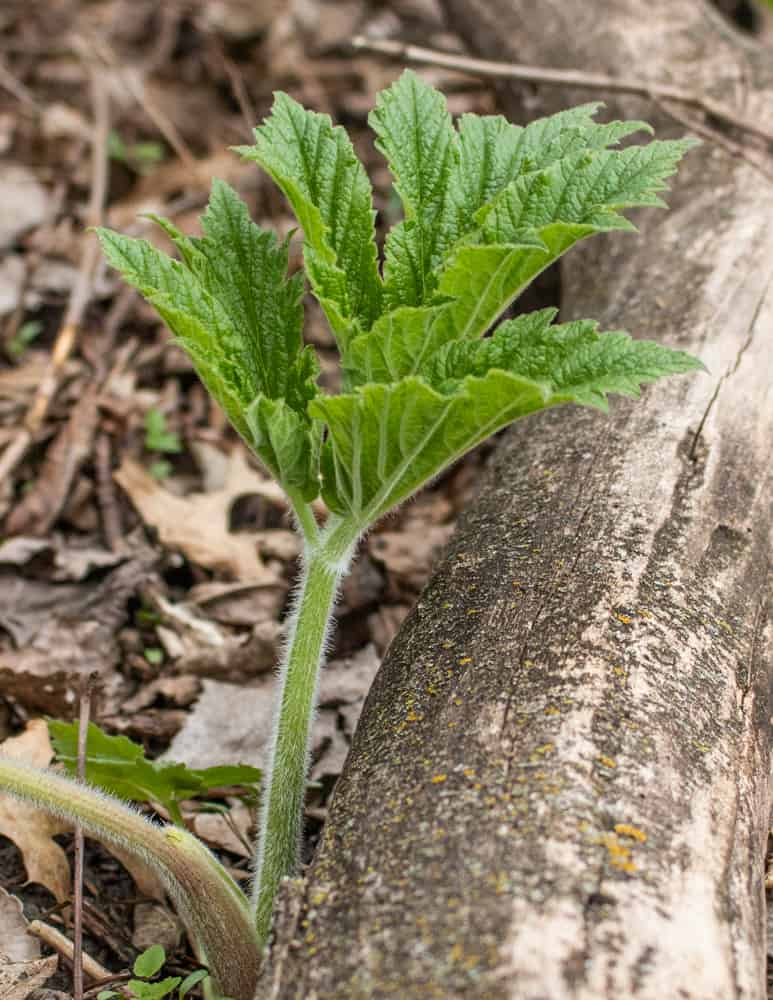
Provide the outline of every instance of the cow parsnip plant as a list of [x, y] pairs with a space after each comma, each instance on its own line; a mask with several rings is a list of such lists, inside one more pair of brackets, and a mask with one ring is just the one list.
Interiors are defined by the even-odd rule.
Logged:
[[[325, 395], [315, 383], [320, 369], [314, 350], [302, 342], [304, 276], [287, 277], [288, 245], [252, 223], [246, 206], [226, 183], [214, 181], [200, 239], [186, 236], [165, 219], [156, 219], [180, 251], [174, 260], [147, 242], [102, 229], [98, 232], [108, 261], [151, 303], [191, 357], [201, 378], [240, 434], [287, 494], [304, 547], [303, 565], [281, 670], [281, 687], [267, 768], [252, 901], [248, 901], [224, 869], [194, 837], [175, 827], [155, 827], [118, 802], [62, 777], [5, 760], [0, 765], [1, 785], [144, 857], [159, 870], [219, 988], [239, 1000], [252, 997], [280, 880], [297, 868], [309, 742], [318, 678], [338, 586], [364, 531], [491, 433], [528, 414], [569, 401], [606, 410], [608, 392], [637, 396], [640, 384], [702, 367], [689, 355], [617, 331], [601, 333], [590, 319], [555, 325], [555, 310], [547, 309], [501, 322], [490, 338], [485, 335], [530, 282], [575, 243], [595, 233], [635, 229], [622, 213], [626, 208], [664, 205], [658, 195], [692, 141], [655, 141], [616, 149], [623, 137], [652, 130], [642, 121], [596, 123], [593, 103], [518, 128], [501, 117], [462, 116], [455, 128], [442, 95], [408, 71], [379, 97], [369, 121], [394, 176], [406, 217], [389, 232], [379, 266], [370, 183], [345, 131], [279, 92], [270, 117], [255, 130], [255, 144], [237, 151], [266, 171], [286, 195], [303, 230], [305, 275], [327, 318], [341, 354], [343, 392]], [[318, 519], [310, 505], [321, 496], [328, 516]]]

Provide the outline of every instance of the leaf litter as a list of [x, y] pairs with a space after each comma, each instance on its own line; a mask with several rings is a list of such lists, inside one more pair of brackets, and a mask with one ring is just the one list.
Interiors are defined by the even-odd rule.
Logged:
[[[63, 367], [48, 415], [25, 458], [0, 486], [0, 683], [7, 708], [0, 715], [0, 735], [43, 742], [44, 723], [31, 717], [42, 711], [69, 722], [83, 677], [96, 669], [101, 680], [93, 715], [106, 730], [141, 740], [150, 753], [194, 763], [199, 739], [202, 767], [221, 759], [260, 764], [261, 742], [270, 723], [272, 672], [286, 614], [297, 549], [277, 487], [248, 462], [245, 450], [193, 380], [190, 364], [140, 300], [119, 298], [115, 278], [98, 273], [79, 341]], [[136, 220], [142, 210], [169, 214], [181, 229], [191, 229], [203, 205], [210, 176], [222, 176], [252, 202], [255, 218], [286, 234], [294, 227], [276, 193], [259, 172], [220, 150], [243, 140], [269, 109], [273, 89], [284, 88], [304, 104], [351, 119], [356, 145], [376, 179], [375, 206], [389, 222], [390, 194], [381, 158], [363, 138], [373, 93], [395, 77], [395, 68], [366, 56], [348, 57], [339, 41], [362, 29], [448, 44], [434, 0], [415, 0], [378, 11], [360, 0], [342, 5], [315, 0], [292, 0], [268, 12], [230, 0], [201, 12], [182, 13], [148, 2], [74, 3], [66, 16], [55, 6], [44, 18], [13, 0], [3, 21], [9, 39], [23, 38], [36, 55], [18, 61], [11, 47], [8, 67], [47, 112], [45, 128], [36, 139], [17, 103], [10, 103], [9, 161], [22, 165], [44, 194], [35, 219], [16, 229], [8, 258], [16, 265], [0, 330], [0, 449], [13, 440], [47, 368], [61, 317], [89, 236], [82, 232], [82, 196], [91, 183], [88, 149], [93, 117], [80, 61], [51, 38], [96, 37], [114, 65], [107, 73], [113, 127], [127, 149], [146, 139], [159, 145], [163, 159], [145, 172], [129, 161], [111, 159], [107, 222], [147, 236], [150, 227]], [[322, 816], [380, 657], [406, 614], [476, 480], [482, 454], [466, 460], [467, 480], [457, 470], [444, 476], [430, 493], [373, 531], [344, 590], [315, 740], [310, 815]], [[241, 863], [254, 810], [226, 789], [207, 804], [181, 802], [183, 816], [215, 847]], [[158, 479], [146, 443], [146, 414], [157, 408], [181, 446]], [[439, 70], [432, 82], [452, 84], [455, 110], [493, 111], [491, 91]], [[309, 307], [310, 337], [319, 346], [323, 371], [334, 370], [332, 342], [318, 312]], [[47, 851], [57, 846], [42, 813], [29, 822]], [[145, 82], [146, 105], [126, 85], [129, 64]], [[224, 720], [227, 739], [199, 726], [210, 710]], [[136, 891], [158, 900], [158, 889], [135, 871]], [[57, 894], [69, 896], [69, 870], [61, 866]], [[297, 233], [290, 243], [291, 267], [299, 264], [301, 243]], [[134, 909], [135, 933], [150, 917]]]

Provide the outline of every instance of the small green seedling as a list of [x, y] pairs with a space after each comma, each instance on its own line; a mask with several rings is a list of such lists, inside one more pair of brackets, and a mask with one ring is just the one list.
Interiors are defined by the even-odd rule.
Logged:
[[[182, 1000], [194, 986], [207, 980], [209, 974], [206, 969], [196, 969], [183, 979], [181, 976], [166, 977], [160, 980], [149, 982], [162, 968], [166, 960], [165, 949], [159, 945], [153, 945], [139, 955], [133, 964], [133, 974], [138, 978], [129, 980], [126, 986], [128, 996], [137, 1000], [160, 1000], [176, 991], [178, 1000]], [[97, 995], [97, 1000], [111, 1000], [127, 995], [112, 989], [101, 990]]]
[[[219, 991], [241, 1000], [253, 997], [280, 879], [297, 870], [311, 726], [320, 669], [338, 588], [360, 538], [380, 518], [484, 439], [520, 417], [567, 402], [606, 409], [608, 392], [637, 396], [640, 384], [703, 367], [689, 355], [617, 331], [601, 333], [591, 319], [555, 324], [556, 310], [545, 309], [495, 324], [530, 282], [574, 244], [595, 233], [635, 229], [622, 213], [626, 208], [664, 205], [658, 195], [693, 141], [655, 141], [616, 149], [621, 138], [652, 130], [642, 122], [596, 123], [597, 104], [585, 105], [518, 128], [500, 117], [462, 116], [455, 128], [442, 95], [407, 71], [380, 96], [369, 120], [393, 174], [405, 215], [387, 235], [382, 266], [378, 259], [370, 183], [345, 131], [279, 92], [270, 117], [255, 130], [255, 144], [237, 151], [269, 173], [288, 199], [303, 230], [305, 273], [333, 331], [341, 356], [343, 392], [326, 396], [317, 385], [319, 366], [313, 347], [302, 345], [304, 274], [287, 275], [288, 245], [253, 223], [243, 202], [227, 184], [215, 180], [199, 238], [187, 237], [164, 218], [155, 219], [178, 248], [180, 260], [172, 259], [148, 242], [102, 229], [98, 232], [108, 261], [151, 303], [190, 355], [203, 381], [250, 448], [284, 489], [304, 545], [301, 576], [290, 624], [264, 786], [252, 900], [248, 901], [226, 871], [196, 839], [181, 829], [150, 825], [118, 802], [68, 779], [0, 760], [0, 785], [145, 858], [159, 870]], [[310, 505], [321, 498], [328, 515], [319, 518]]]
[[[262, 771], [248, 765], [217, 765], [202, 769], [192, 769], [181, 763], [170, 761], [155, 761], [147, 759], [143, 747], [124, 736], [110, 736], [94, 724], [90, 722], [87, 732], [85, 778], [88, 783], [121, 799], [134, 802], [155, 803], [163, 808], [174, 824], [184, 828], [179, 802], [203, 797], [213, 789], [228, 786], [240, 786], [254, 793], [261, 781]], [[48, 730], [57, 761], [62, 763], [71, 775], [77, 774], [78, 724], [48, 720]]]
[[[163, 454], [176, 454], [182, 451], [179, 435], [168, 430], [164, 414], [156, 408], [150, 408], [145, 415], [145, 439], [144, 443], [146, 450]], [[164, 458], [158, 458], [150, 465], [149, 470], [152, 476], [159, 480], [167, 478], [172, 473], [172, 464]]]

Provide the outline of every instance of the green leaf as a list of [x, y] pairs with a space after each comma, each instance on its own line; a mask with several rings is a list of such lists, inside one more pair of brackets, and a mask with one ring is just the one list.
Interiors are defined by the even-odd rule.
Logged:
[[405, 220], [395, 226], [387, 236], [385, 251], [385, 300], [389, 308], [420, 305], [427, 300], [435, 285], [434, 270], [442, 256], [441, 235], [447, 227], [446, 216], [449, 210], [447, 195], [452, 170], [458, 156], [457, 139], [444, 96], [407, 69], [391, 87], [379, 94], [376, 107], [369, 116], [369, 123], [378, 136], [376, 146], [385, 155], [395, 179], [395, 187], [403, 204]]
[[634, 340], [624, 331], [598, 333], [596, 322], [585, 320], [551, 326], [556, 310], [546, 309], [502, 323], [492, 337], [481, 341], [452, 343], [440, 350], [422, 373], [432, 385], [442, 393], [454, 393], [470, 375], [481, 377], [493, 369], [499, 369], [550, 386], [549, 405], [569, 401], [607, 410], [606, 393], [616, 393], [636, 397], [641, 384], [654, 381], [662, 376], [703, 369], [702, 363], [688, 354], [645, 340]]
[[164, 948], [160, 945], [156, 944], [151, 946], [141, 953], [136, 959], [133, 966], [133, 971], [135, 975], [145, 978], [153, 977], [162, 967], [166, 959], [166, 954]]
[[366, 527], [389, 509], [404, 500], [444, 468], [486, 437], [512, 420], [545, 406], [548, 388], [532, 381], [495, 370], [483, 378], [470, 377], [453, 395], [442, 395], [419, 378], [409, 377], [393, 385], [372, 384], [363, 386], [354, 394], [319, 398], [310, 405], [314, 413], [327, 421], [329, 436], [322, 453], [323, 497], [330, 508]]
[[649, 125], [641, 121], [613, 122], [601, 125], [592, 120], [602, 104], [591, 103], [536, 120], [522, 128], [512, 124], [500, 116], [462, 115], [459, 122], [459, 159], [450, 179], [451, 225], [444, 239], [445, 248], [475, 227], [475, 214], [521, 174], [544, 169], [553, 163], [574, 153], [606, 147], [637, 131], [652, 131]]
[[478, 228], [454, 246], [438, 282], [438, 294], [454, 301], [439, 319], [444, 331], [434, 333], [439, 341], [479, 338], [536, 276], [578, 241], [592, 234], [617, 229], [635, 231], [634, 227], [619, 211], [634, 206], [665, 206], [658, 193], [666, 188], [666, 179], [673, 173], [681, 156], [694, 144], [691, 140], [657, 141], [620, 150], [585, 151], [560, 159], [545, 169], [522, 174], [476, 214]]
[[310, 425], [282, 400], [271, 399], [261, 395], [256, 398], [246, 411], [245, 417], [255, 449], [276, 479], [286, 487], [297, 489], [306, 501], [312, 501], [319, 492], [317, 473], [319, 465], [319, 450], [323, 428], [317, 420]]
[[637, 397], [640, 385], [663, 376], [701, 369], [701, 363], [687, 354], [647, 341], [632, 340], [625, 332], [598, 333], [596, 323], [586, 320], [551, 326], [556, 310], [547, 309], [503, 323], [489, 340], [448, 343], [419, 368], [420, 379], [412, 375], [394, 384], [369, 384], [348, 395], [317, 398], [311, 409], [327, 422], [329, 436], [322, 454], [323, 495], [329, 508], [366, 526], [417, 490], [438, 472], [495, 431], [536, 410], [570, 401], [607, 410], [606, 394], [614, 392]]
[[[91, 722], [88, 728], [86, 758], [86, 778], [89, 783], [129, 801], [158, 803], [168, 812], [175, 822], [180, 822], [178, 803], [183, 800], [203, 796], [210, 790], [223, 784], [258, 785], [261, 780], [261, 770], [245, 765], [229, 765], [197, 770], [176, 762], [147, 760], [143, 747], [124, 736], [109, 736]], [[73, 775], [77, 769], [78, 724], [49, 720], [48, 725], [52, 743], [58, 758]]]
[[179, 986], [178, 995], [179, 1000], [183, 1000], [187, 993], [196, 985], [208, 977], [209, 973], [207, 969], [197, 969], [192, 972], [183, 979]]
[[308, 111], [286, 94], [280, 92], [275, 95], [271, 116], [254, 131], [255, 146], [236, 148], [242, 156], [257, 163], [271, 176], [287, 197], [303, 229], [306, 243], [305, 261], [315, 294], [323, 306], [343, 352], [352, 336], [361, 330], [368, 329], [381, 310], [381, 280], [378, 273], [373, 208], [370, 182], [343, 128], [332, 125], [329, 116]]
[[153, 983], [145, 982], [141, 980], [129, 980], [127, 987], [132, 995], [139, 1000], [160, 1000], [171, 993], [177, 988], [181, 981], [181, 977], [176, 976], [174, 977], [168, 977], [158, 982]]
[[[132, 239], [105, 229], [98, 230], [108, 261], [149, 300], [189, 353], [204, 383], [222, 406], [234, 425], [271, 469], [271, 454], [265, 457], [251, 436], [246, 411], [259, 396], [282, 400], [298, 417], [298, 434], [308, 437], [307, 452], [312, 455], [313, 432], [306, 411], [308, 401], [317, 394], [318, 363], [312, 347], [302, 347], [302, 275], [286, 279], [288, 246], [253, 223], [243, 202], [227, 184], [214, 180], [208, 208], [202, 218], [203, 238], [187, 238], [165, 219], [156, 219], [178, 246], [183, 260], [174, 260], [143, 240]], [[303, 480], [303, 494], [313, 497], [318, 486], [317, 469], [309, 467]]]
[[145, 446], [146, 450], [168, 453], [179, 453], [181, 448], [179, 436], [167, 429], [165, 416], [161, 411], [154, 407], [145, 412]]

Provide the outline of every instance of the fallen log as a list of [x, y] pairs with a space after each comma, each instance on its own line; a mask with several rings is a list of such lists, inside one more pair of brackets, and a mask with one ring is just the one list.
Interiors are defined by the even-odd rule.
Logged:
[[[614, 399], [610, 418], [569, 407], [517, 423], [501, 441], [478, 500], [462, 520], [439, 569], [391, 648], [372, 688], [312, 867], [286, 894], [262, 995], [278, 998], [584, 998], [760, 998], [765, 997], [764, 864], [769, 808], [771, 442], [773, 438], [770, 343], [773, 308], [773, 185], [749, 164], [708, 142], [690, 154], [674, 185], [669, 213], [646, 213], [638, 239], [616, 233], [570, 253], [562, 272], [563, 316], [589, 316], [700, 355], [711, 374], [662, 382], [636, 404]], [[736, 103], [746, 117], [773, 127], [773, 75], [770, 59], [698, 0], [531, 3], [526, 0], [445, 0], [445, 7], [475, 53], [492, 58], [672, 81]], [[665, 113], [640, 98], [605, 95], [611, 113], [647, 118], [663, 136], [684, 132]], [[549, 94], [564, 106], [592, 98], [586, 91]]]

